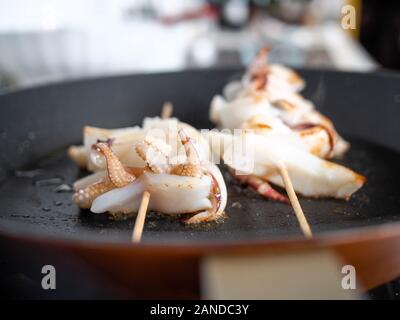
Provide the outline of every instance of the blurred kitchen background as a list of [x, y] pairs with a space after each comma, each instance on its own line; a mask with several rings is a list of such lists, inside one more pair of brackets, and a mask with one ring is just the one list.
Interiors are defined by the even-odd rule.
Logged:
[[[267, 44], [272, 46], [270, 61], [285, 63], [295, 67], [326, 68], [367, 72], [382, 68], [400, 69], [400, 1], [383, 2], [376, 0], [133, 0], [0, 0], [0, 88], [29, 86], [52, 81], [114, 74], [175, 71], [197, 68], [220, 68], [247, 64], [259, 48]], [[346, 31], [341, 24], [344, 14], [341, 10], [347, 5], [352, 5], [356, 13], [356, 29]]]

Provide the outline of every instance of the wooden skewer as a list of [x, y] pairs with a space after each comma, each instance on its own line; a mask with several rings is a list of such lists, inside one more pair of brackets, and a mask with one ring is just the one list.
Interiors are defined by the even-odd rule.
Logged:
[[161, 118], [166, 119], [171, 117], [173, 111], [173, 107], [172, 103], [167, 101], [167, 102], [164, 103], [161, 114]]
[[297, 219], [304, 234], [308, 238], [312, 238], [312, 233], [311, 229], [302, 209], [294, 189], [286, 167], [282, 164], [279, 164], [278, 167], [279, 171], [284, 183], [286, 191], [294, 211]]
[[135, 243], [139, 243], [141, 240], [142, 235], [143, 231], [146, 214], [150, 198], [150, 193], [147, 191], [145, 191], [142, 196], [142, 198], [138, 213], [136, 219], [132, 235], [132, 242]]
[[[150, 198], [150, 193], [147, 191], [145, 191], [142, 196], [142, 198], [138, 213], [136, 219], [131, 239], [133, 243], [139, 243], [141, 240], [142, 235], [148, 206]], [[173, 106], [171, 102], [165, 102], [163, 106], [161, 114], [161, 118], [166, 119], [171, 117], [173, 110]]]

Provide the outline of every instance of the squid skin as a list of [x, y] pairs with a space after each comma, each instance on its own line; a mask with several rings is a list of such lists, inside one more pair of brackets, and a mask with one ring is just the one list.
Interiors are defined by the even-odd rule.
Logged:
[[160, 117], [146, 117], [143, 121], [142, 127], [137, 126], [117, 129], [107, 129], [88, 126], [84, 127], [83, 134], [84, 145], [70, 147], [68, 154], [79, 166], [84, 167], [91, 172], [101, 171], [105, 169], [105, 164], [100, 159], [91, 156], [92, 145], [99, 141], [113, 140], [112, 146], [112, 150], [118, 158], [125, 166], [132, 167], [145, 167], [146, 163], [142, 159], [135, 151], [135, 145], [149, 136], [163, 140], [171, 146], [171, 154], [177, 156], [184, 153], [179, 151], [180, 145], [180, 141], [176, 134], [178, 130], [183, 128], [188, 135], [198, 141], [204, 148], [208, 145], [202, 140], [198, 131], [188, 124], [181, 122], [176, 118], [161, 119]]
[[268, 137], [272, 135], [276, 137], [280, 136], [287, 141], [321, 158], [329, 158], [334, 148], [335, 142], [335, 135], [330, 129], [323, 125], [316, 125], [309, 122], [297, 127], [295, 131], [290, 128], [286, 125], [279, 118], [263, 116], [264, 115], [256, 115], [243, 123], [241, 128], [252, 130], [256, 133]]
[[249, 121], [253, 116], [275, 117], [280, 119], [290, 128], [307, 124], [312, 124], [326, 129], [326, 133], [315, 133], [315, 138], [308, 136], [304, 138], [312, 153], [323, 158], [341, 157], [348, 149], [349, 145], [336, 131], [331, 121], [315, 110], [313, 103], [302, 97], [299, 93], [305, 86], [305, 81], [295, 72], [289, 68], [275, 64], [268, 64], [267, 60], [270, 48], [262, 48], [253, 60], [241, 80], [228, 83], [223, 90], [223, 96], [215, 96], [210, 106], [210, 119], [221, 128], [236, 129], [241, 128], [244, 122]]
[[85, 148], [83, 145], [77, 146], [74, 145], [69, 147], [67, 152], [69, 157], [80, 167], [82, 168], [86, 167], [88, 160], [88, 156]]
[[140, 205], [142, 195], [145, 190], [149, 191], [151, 195], [149, 205], [149, 209], [166, 214], [183, 214], [196, 212], [210, 209], [212, 206], [208, 197], [211, 189], [211, 180], [207, 175], [201, 178], [197, 178], [165, 174], [159, 174], [146, 172], [138, 178], [132, 183], [122, 188], [117, 188], [101, 195], [94, 200], [91, 207], [92, 213], [113, 212], [137, 212]]
[[103, 179], [107, 176], [107, 174], [105, 170], [101, 171], [98, 171], [80, 179], [74, 182], [73, 187], [74, 191], [76, 191], [82, 189], [83, 189], [94, 183], [98, 182]]
[[86, 126], [83, 131], [84, 148], [87, 154], [87, 162], [86, 164], [88, 171], [95, 171], [104, 170], [104, 163], [96, 163], [90, 155], [92, 151], [92, 146], [99, 141], [113, 140], [112, 149], [115, 154], [124, 165], [131, 166], [144, 166], [143, 162], [136, 155], [134, 148], [134, 144], [142, 139], [144, 134], [139, 127], [132, 127], [116, 129], [108, 129]]
[[[338, 135], [330, 121], [315, 111], [302, 115], [295, 115], [295, 112], [285, 115], [275, 109], [265, 98], [257, 101], [250, 97], [243, 97], [228, 104], [221, 96], [216, 96], [212, 101], [210, 111], [210, 117], [213, 122], [218, 124], [222, 128], [226, 128], [232, 130], [237, 128], [252, 129], [261, 134], [285, 134], [287, 138], [293, 140], [296, 135], [299, 144], [314, 154], [322, 158], [329, 158], [338, 157], [342, 155], [347, 151], [349, 144], [342, 138]], [[287, 122], [292, 123], [290, 127]], [[305, 128], [300, 130], [301, 126]]]
[[[249, 133], [244, 136], [249, 148], [254, 149], [254, 165], [250, 172], [245, 173], [255, 175], [283, 188], [284, 184], [277, 169], [279, 163], [283, 163], [288, 171], [296, 192], [305, 196], [314, 197], [330, 197], [342, 199], [347, 199], [365, 183], [366, 179], [362, 176], [345, 167], [322, 159], [300, 148], [295, 148], [291, 145], [287, 144], [286, 140], [271, 136], [267, 138], [260, 135]], [[229, 167], [239, 172], [248, 170], [248, 168], [241, 167], [242, 159], [248, 155], [235, 155], [232, 151], [235, 139], [231, 134], [210, 131], [210, 139], [214, 152], [220, 155]], [[219, 148], [223, 143], [225, 148]]]

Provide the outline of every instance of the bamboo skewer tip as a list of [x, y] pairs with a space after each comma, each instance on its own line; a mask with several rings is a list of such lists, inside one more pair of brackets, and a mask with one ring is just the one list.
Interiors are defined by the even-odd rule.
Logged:
[[139, 243], [141, 240], [142, 235], [148, 206], [150, 198], [150, 193], [147, 191], [145, 191], [142, 196], [141, 204], [140, 205], [136, 219], [134, 227], [132, 234], [132, 238], [131, 239], [133, 243]]
[[278, 164], [278, 168], [291, 204], [295, 213], [297, 219], [304, 234], [308, 238], [312, 238], [312, 232], [310, 226], [302, 209], [299, 201], [295, 192], [289, 175], [286, 166], [282, 164]]
[[173, 106], [171, 102], [168, 101], [164, 103], [162, 108], [161, 117], [163, 119], [167, 119], [171, 117], [173, 112]]

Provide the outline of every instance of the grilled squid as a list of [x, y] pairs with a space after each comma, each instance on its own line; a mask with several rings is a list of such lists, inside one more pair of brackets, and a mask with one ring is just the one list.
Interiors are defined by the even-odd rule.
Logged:
[[280, 64], [267, 64], [267, 59], [270, 48], [262, 48], [253, 60], [241, 80], [228, 83], [223, 90], [224, 95], [229, 102], [239, 97], [248, 95], [251, 93], [257, 93], [267, 95], [273, 100], [279, 100], [280, 97], [298, 93], [305, 87], [305, 81], [294, 71]]
[[124, 165], [129, 166], [144, 166], [145, 163], [135, 150], [135, 145], [146, 137], [150, 136], [167, 142], [170, 148], [169, 152], [174, 155], [179, 153], [183, 156], [184, 152], [180, 149], [180, 143], [177, 133], [179, 129], [184, 129], [188, 135], [195, 138], [202, 146], [201, 150], [207, 150], [207, 144], [201, 138], [197, 130], [188, 124], [179, 121], [175, 118], [162, 119], [158, 117], [152, 118], [145, 118], [141, 127], [137, 126], [117, 129], [107, 129], [88, 126], [84, 127], [83, 134], [83, 138], [84, 144], [79, 146], [71, 146], [68, 150], [68, 154], [73, 161], [81, 167], [93, 172], [104, 170], [104, 162], [101, 157], [91, 156], [92, 150], [92, 145], [99, 141], [104, 141], [108, 140], [112, 141], [111, 148], [113, 152]]
[[[351, 170], [326, 160], [345, 154], [350, 145], [338, 134], [331, 121], [316, 110], [313, 104], [298, 93], [304, 88], [305, 82], [296, 72], [282, 66], [267, 64], [268, 49], [263, 48], [250, 65], [240, 81], [228, 82], [223, 91], [223, 95], [217, 95], [212, 100], [210, 110], [210, 118], [220, 129], [241, 129], [243, 133], [240, 141], [226, 133], [211, 132], [209, 137], [217, 143], [211, 143], [214, 153], [222, 157], [231, 169], [230, 172], [241, 182], [249, 185], [264, 197], [284, 202], [288, 199], [272, 188], [271, 184], [283, 187], [284, 185], [278, 170], [278, 164], [286, 167], [292, 180], [295, 191], [305, 196], [347, 198], [364, 184], [365, 178]], [[250, 154], [240, 155], [231, 150], [244, 141], [254, 150], [254, 165], [250, 168], [243, 169], [243, 164], [248, 162]]]
[[79, 146], [71, 146], [68, 151], [70, 158], [76, 162], [81, 167], [85, 168], [89, 171], [101, 171], [105, 169], [105, 164], [102, 157], [95, 153], [92, 156], [92, 146], [98, 141], [112, 141], [111, 147], [114, 154], [126, 165], [136, 165], [140, 163], [140, 159], [134, 151], [134, 144], [145, 136], [145, 132], [139, 127], [131, 127], [116, 129], [106, 129], [88, 126], [85, 126], [83, 130], [83, 145]]
[[74, 201], [82, 208], [89, 208], [94, 213], [100, 213], [107, 212], [118, 218], [129, 216], [138, 211], [143, 192], [148, 191], [151, 196], [148, 209], [166, 214], [175, 215], [185, 215], [184, 222], [189, 224], [216, 220], [223, 215], [227, 200], [227, 191], [222, 175], [217, 167], [201, 158], [202, 153], [198, 150], [199, 146], [186, 134], [186, 130], [181, 128], [177, 135], [182, 146], [183, 154], [178, 154], [175, 160], [170, 159], [171, 146], [154, 136], [148, 136], [136, 142], [133, 149], [140, 161], [134, 163], [131, 158], [128, 165], [123, 164], [113, 151], [110, 144], [100, 143], [95, 143], [89, 156], [96, 167], [105, 169], [96, 172], [76, 182], [74, 186], [76, 191], [73, 197]]
[[305, 134], [307, 141], [311, 142], [310, 132], [319, 138], [323, 129], [329, 136], [325, 143], [327, 148], [332, 149], [329, 153], [317, 154], [326, 158], [331, 158], [341, 156], [347, 151], [349, 144], [338, 134], [331, 121], [316, 110], [312, 102], [307, 100], [300, 95], [299, 91], [304, 88], [304, 80], [295, 72], [282, 66], [267, 63], [268, 50], [262, 49], [254, 60], [241, 80], [230, 83], [225, 87], [223, 96], [217, 95], [212, 99], [210, 111], [210, 119], [221, 128], [239, 129], [245, 121], [249, 121], [253, 116], [275, 117], [280, 119], [284, 124], [295, 132], [304, 129], [316, 128]]
[[271, 117], [263, 115], [255, 115], [244, 122], [241, 126], [242, 129], [250, 131], [268, 137], [272, 136], [279, 137], [286, 140], [286, 142], [305, 150], [321, 158], [328, 159], [333, 151], [334, 145], [334, 138], [330, 129], [322, 125], [306, 124], [298, 127], [294, 130], [286, 125], [281, 119], [275, 117]]
[[[347, 199], [364, 184], [366, 178], [345, 167], [317, 157], [306, 150], [291, 143], [283, 136], [276, 135], [266, 136], [245, 131], [239, 138], [226, 133], [211, 131], [209, 139], [215, 153], [219, 154], [227, 165], [233, 170], [239, 179], [246, 179], [250, 176], [258, 178], [258, 187], [262, 181], [269, 182], [280, 187], [285, 187], [278, 169], [281, 164], [286, 167], [296, 192], [302, 195], [310, 197], [331, 197], [341, 199]], [[234, 150], [240, 143], [245, 144], [248, 152], [242, 153]], [[282, 201], [287, 201], [269, 190], [270, 196], [264, 195], [275, 200]], [[264, 192], [270, 188], [264, 185]]]

